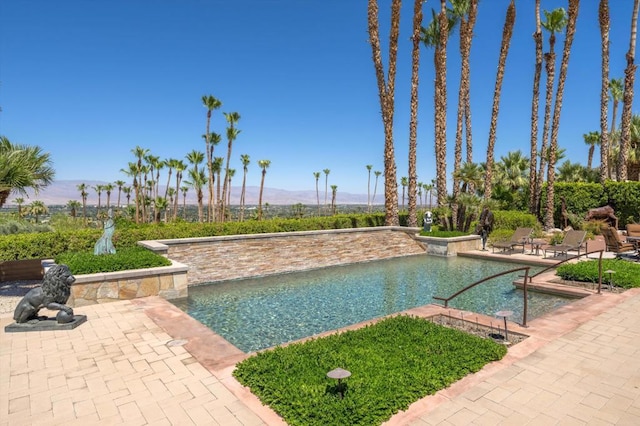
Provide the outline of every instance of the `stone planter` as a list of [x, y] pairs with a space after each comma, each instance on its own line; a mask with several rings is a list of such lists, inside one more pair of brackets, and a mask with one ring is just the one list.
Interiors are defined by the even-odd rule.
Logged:
[[481, 249], [481, 239], [479, 235], [472, 235], [448, 238], [432, 237], [416, 235], [415, 239], [425, 245], [427, 254], [441, 256], [456, 256], [458, 252], [462, 252]]

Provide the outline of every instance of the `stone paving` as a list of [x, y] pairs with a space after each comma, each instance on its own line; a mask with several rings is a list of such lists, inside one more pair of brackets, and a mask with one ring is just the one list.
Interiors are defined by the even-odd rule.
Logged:
[[[87, 315], [88, 321], [72, 331], [5, 333], [3, 328], [13, 321], [8, 313], [0, 317], [0, 425], [148, 424], [163, 425], [283, 425], [280, 418], [232, 378], [231, 372], [239, 357], [233, 350], [226, 357], [220, 338], [159, 297], [79, 307], [75, 313]], [[531, 424], [640, 424], [640, 288], [618, 294], [606, 292], [579, 300], [530, 323], [528, 328], [516, 329], [532, 336], [511, 348], [505, 358], [437, 393], [413, 404], [408, 410], [393, 417], [386, 425]], [[409, 312], [426, 314], [432, 307], [423, 307]]]

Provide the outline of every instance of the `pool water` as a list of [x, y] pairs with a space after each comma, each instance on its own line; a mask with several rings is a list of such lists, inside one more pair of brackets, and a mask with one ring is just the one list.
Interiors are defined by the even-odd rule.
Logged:
[[[248, 279], [224, 281], [189, 287], [188, 297], [171, 301], [178, 307], [223, 337], [241, 350], [248, 353], [338, 328], [435, 302], [433, 296], [447, 297], [468, 285], [493, 274], [516, 268], [522, 265], [456, 257], [447, 258], [418, 255], [399, 258]], [[522, 322], [522, 291], [515, 289], [512, 282], [525, 271], [520, 271], [485, 282], [462, 294], [448, 303], [451, 307], [493, 316], [499, 310], [510, 310], [514, 312], [513, 321]], [[571, 299], [538, 293], [529, 292], [528, 321], [568, 303]], [[530, 274], [542, 269], [532, 267]]]

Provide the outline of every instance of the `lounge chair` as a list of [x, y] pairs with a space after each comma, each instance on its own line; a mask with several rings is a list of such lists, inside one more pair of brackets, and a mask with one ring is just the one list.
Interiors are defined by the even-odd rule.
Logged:
[[627, 224], [626, 227], [627, 232], [627, 236], [636, 237], [640, 237], [640, 224]]
[[492, 243], [493, 253], [497, 247], [503, 251], [512, 250], [517, 246], [522, 246], [522, 253], [524, 253], [526, 243], [529, 242], [529, 239], [533, 231], [533, 228], [528, 228], [520, 227], [515, 230], [513, 234], [509, 240], [504, 242], [498, 242]]
[[547, 251], [551, 251], [554, 253], [554, 257], [559, 254], [568, 256], [568, 251], [577, 251], [579, 257], [582, 247], [584, 246], [586, 252], [586, 245], [584, 241], [586, 236], [586, 231], [578, 230], [568, 230], [565, 235], [562, 242], [556, 245], [548, 245], [544, 247], [544, 257], [548, 257], [546, 256]]
[[616, 253], [616, 257], [620, 257], [622, 253], [633, 251], [635, 251], [635, 244], [623, 241], [620, 236], [616, 229], [608, 226], [603, 226], [601, 230], [606, 242], [606, 250], [612, 252]]

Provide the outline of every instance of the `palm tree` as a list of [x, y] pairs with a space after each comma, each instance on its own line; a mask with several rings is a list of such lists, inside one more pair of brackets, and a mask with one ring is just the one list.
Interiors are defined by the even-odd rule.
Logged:
[[417, 227], [416, 198], [417, 168], [416, 162], [417, 154], [417, 138], [418, 104], [419, 69], [420, 61], [420, 35], [423, 19], [422, 4], [423, 0], [415, 0], [414, 5], [412, 44], [412, 66], [411, 87], [410, 110], [410, 125], [408, 171], [408, 178], [401, 178], [403, 185], [402, 208], [404, 211], [405, 189], [408, 184], [409, 190], [408, 226]]
[[240, 200], [240, 221], [244, 220], [245, 197], [246, 193], [246, 179], [248, 171], [248, 166], [250, 163], [250, 157], [246, 154], [241, 154], [241, 160], [243, 167], [243, 179]]
[[[176, 171], [176, 175], [175, 177], [176, 181], [175, 190], [174, 188], [175, 194], [178, 194], [180, 190], [181, 182], [183, 178], [183, 173], [187, 168], [186, 164], [181, 160], [174, 160], [173, 166]], [[178, 197], [176, 196], [174, 203], [174, 209], [173, 220], [177, 219], [178, 207]]]
[[610, 144], [609, 139], [609, 133], [607, 128], [609, 77], [609, 40], [610, 20], [608, 0], [600, 0], [599, 7], [599, 24], [601, 36], [601, 66], [602, 70], [601, 91], [600, 120], [600, 181], [604, 183], [608, 175], [609, 169], [609, 156], [608, 158]]
[[67, 206], [70, 210], [70, 213], [71, 217], [76, 218], [77, 214], [77, 209], [82, 205], [76, 200], [70, 200], [67, 202]]
[[622, 117], [621, 126], [620, 149], [618, 165], [618, 180], [623, 181], [627, 180], [627, 165], [629, 153], [630, 139], [630, 134], [632, 111], [631, 111], [634, 94], [634, 90], [635, 72], [637, 67], [634, 63], [638, 14], [640, 0], [634, 0], [633, 13], [632, 12], [630, 45], [629, 50], [626, 55], [627, 65], [625, 69], [625, 73]]
[[126, 186], [122, 188], [124, 194], [125, 194], [127, 201], [127, 206], [128, 208], [130, 204], [131, 192], [132, 188], [128, 186]]
[[102, 191], [104, 190], [104, 186], [99, 184], [93, 187], [93, 188], [96, 192], [98, 196], [98, 200], [97, 209], [98, 213], [99, 213], [101, 206], [101, 199]]
[[39, 216], [44, 215], [48, 213], [48, 209], [46, 205], [42, 201], [36, 200], [31, 203], [29, 207], [29, 213], [34, 216], [35, 216], [35, 223], [39, 223]]
[[599, 131], [593, 131], [583, 135], [585, 144], [589, 145], [588, 157], [587, 168], [591, 169], [593, 157], [595, 151], [595, 147], [600, 141], [601, 137]]
[[320, 207], [319, 194], [319, 180], [321, 173], [319, 172], [313, 172], [313, 175], [315, 179], [316, 194], [317, 200], [318, 215], [320, 215], [321, 211]]
[[[619, 102], [623, 100], [623, 78], [619, 78], [617, 79], [611, 79], [609, 83], [609, 91], [611, 99], [613, 103], [612, 108], [612, 116], [610, 130], [610, 138], [608, 146], [607, 157], [608, 158], [607, 165], [608, 166], [607, 173], [608, 178], [612, 180], [614, 170], [612, 166], [615, 137], [620, 132], [616, 132], [616, 119]], [[617, 163], [617, 158], [615, 160]]]
[[221, 206], [222, 202], [221, 180], [221, 176], [222, 166], [224, 161], [224, 157], [214, 157], [212, 164], [213, 166], [212, 170], [215, 176], [216, 186], [216, 199], [217, 201], [214, 206], [214, 211], [217, 206]]
[[378, 179], [382, 172], [380, 171], [374, 171], [375, 179], [374, 190], [372, 198], [372, 206], [375, 201], [376, 192], [377, 192]]
[[17, 203], [18, 209], [18, 217], [22, 217], [22, 204], [24, 204], [24, 198], [20, 197], [17, 198], [13, 200], [16, 205]]
[[114, 183], [118, 189], [117, 206], [119, 210], [121, 203], [121, 195], [123, 186], [127, 183], [122, 180], [116, 180]]
[[142, 161], [144, 157], [148, 152], [148, 150], [137, 146], [131, 151], [137, 158], [137, 163], [129, 163], [129, 172], [133, 179], [133, 187], [135, 192], [136, 214], [136, 224], [140, 221], [142, 214], [144, 203], [142, 189], [142, 178], [143, 166]]
[[214, 214], [213, 179], [213, 167], [214, 139], [210, 131], [210, 122], [213, 111], [220, 108], [223, 103], [212, 95], [206, 95], [202, 97], [202, 102], [206, 109], [207, 107], [206, 126], [206, 132], [204, 136], [205, 140], [208, 177], [208, 188], [209, 192], [208, 209], [208, 220], [212, 222]]
[[204, 170], [199, 170], [196, 168], [192, 168], [188, 170], [188, 175], [191, 181], [185, 181], [185, 183], [195, 189], [197, 199], [198, 207], [198, 220], [200, 223], [204, 222], [204, 211], [203, 200], [204, 196], [203, 192], [203, 188], [207, 183], [207, 177]]
[[110, 206], [110, 201], [111, 193], [115, 187], [114, 186], [114, 185], [110, 183], [103, 185], [103, 189], [105, 190], [107, 196], [107, 200], [106, 201], [107, 205], [106, 208], [108, 209]]
[[187, 195], [189, 188], [188, 186], [181, 186], [180, 189], [183, 199], [183, 216], [182, 214], [183, 219], [186, 219], [186, 214], [187, 210], [186, 205], [186, 201]]
[[477, 0], [451, 0], [453, 15], [460, 21], [460, 43], [461, 71], [459, 87], [455, 145], [454, 154], [454, 167], [453, 196], [454, 202], [452, 212], [452, 216], [456, 219], [458, 206], [457, 201], [460, 190], [460, 184], [456, 177], [456, 171], [459, 170], [462, 160], [462, 148], [463, 124], [467, 123], [467, 161], [471, 161], [472, 153], [472, 149], [470, 119], [471, 112], [470, 107], [470, 69], [469, 60], [471, 44], [477, 13]]
[[540, 8], [540, 0], [535, 0], [535, 7], [536, 30], [533, 36], [535, 44], [535, 58], [536, 56], [533, 86], [531, 122], [530, 149], [529, 196], [529, 211], [533, 214], [537, 214], [536, 210], [538, 205], [537, 200], [538, 189], [537, 184], [537, 172], [538, 130], [539, 101], [540, 93], [540, 84], [543, 56], [543, 37], [541, 29]]
[[232, 144], [241, 131], [235, 127], [241, 117], [236, 111], [231, 113], [223, 113], [225, 118], [229, 125], [226, 132], [228, 141], [226, 162], [225, 169], [225, 177], [223, 185], [223, 190], [221, 199], [223, 200], [220, 210], [220, 217], [221, 221], [224, 221], [225, 215], [225, 208], [226, 206], [224, 201], [228, 199], [228, 190], [230, 193], [230, 178], [229, 171], [232, 148]]
[[328, 194], [328, 176], [330, 172], [330, 169], [324, 169], [323, 171], [325, 175], [325, 199], [324, 203], [326, 209], [327, 206]]
[[434, 91], [434, 119], [436, 174], [436, 186], [438, 206], [443, 208], [446, 204], [447, 195], [446, 184], [446, 108], [447, 103], [446, 84], [446, 47], [448, 39], [448, 33], [453, 29], [455, 22], [455, 17], [447, 15], [446, 0], [440, 0], [440, 11], [437, 15], [432, 8], [432, 21], [426, 28], [422, 28], [422, 39], [426, 47], [434, 47], [435, 86]]
[[485, 187], [484, 194], [484, 200], [490, 200], [492, 192], [492, 178], [494, 158], [494, 151], [496, 136], [497, 121], [499, 109], [500, 97], [505, 68], [506, 61], [515, 22], [516, 12], [514, 0], [511, 0], [507, 10], [503, 32], [495, 86], [488, 145], [487, 150]]
[[22, 195], [26, 195], [26, 188], [32, 188], [36, 194], [42, 189], [52, 183], [55, 175], [55, 171], [52, 166], [52, 161], [49, 153], [44, 153], [40, 147], [11, 143], [8, 138], [4, 136], [0, 136], [0, 208], [4, 205], [10, 194], [15, 193]]
[[[405, 197], [406, 189], [408, 185], [409, 182], [408, 177], [401, 177], [402, 195], [402, 210], [406, 209], [405, 208]], [[415, 225], [408, 225], [411, 226], [417, 226], [417, 224]]]
[[269, 160], [258, 160], [258, 165], [262, 170], [261, 184], [260, 186], [258, 206], [258, 220], [262, 220], [262, 199], [263, 195], [264, 183], [265, 178], [267, 169], [270, 165], [271, 161]]
[[230, 220], [231, 218], [231, 198], [232, 184], [232, 180], [235, 175], [236, 171], [236, 169], [229, 169], [228, 172], [228, 185], [226, 205], [228, 206], [228, 213]]
[[[484, 179], [482, 169], [477, 163], [473, 163], [465, 162], [456, 173], [457, 175], [457, 179], [462, 183], [461, 192], [464, 193], [469, 192], [469, 188], [476, 188], [481, 187], [482, 183]], [[427, 192], [432, 189], [431, 185], [426, 185]]]
[[550, 149], [550, 156], [547, 174], [547, 198], [545, 220], [545, 225], [548, 230], [554, 226], [553, 214], [554, 212], [554, 187], [555, 175], [556, 155], [558, 148], [558, 135], [563, 97], [569, 59], [572, 43], [574, 38], [579, 7], [579, 0], [569, 0], [568, 19], [566, 34], [558, 82], [556, 90], [553, 119], [552, 123]]
[[370, 187], [370, 183], [371, 171], [373, 166], [371, 165], [366, 165], [366, 166], [368, 173], [368, 181], [367, 188], [368, 194], [367, 201], [368, 211], [370, 214], [371, 210], [371, 206]]
[[331, 185], [332, 193], [331, 210], [333, 215], [337, 214], [336, 213], [336, 201], [337, 189], [337, 185]]
[[368, 26], [369, 42], [372, 48], [372, 54], [377, 83], [385, 137], [384, 152], [385, 192], [385, 225], [390, 226], [397, 226], [399, 222], [398, 214], [396, 168], [393, 135], [393, 120], [395, 108], [394, 100], [399, 29], [401, 0], [391, 0], [391, 23], [390, 27], [387, 80], [385, 80], [384, 68], [382, 62], [379, 29], [379, 11], [377, 0], [368, 0]]
[[82, 202], [83, 218], [86, 224], [87, 217], [86, 212], [86, 206], [88, 194], [86, 190], [88, 189], [87, 185], [85, 183], [77, 184], [77, 188], [80, 192]]
[[549, 40], [549, 52], [544, 55], [545, 64], [545, 68], [547, 76], [546, 84], [545, 107], [541, 147], [539, 171], [537, 176], [536, 195], [535, 193], [536, 205], [535, 211], [540, 212], [542, 184], [544, 179], [545, 171], [549, 155], [547, 154], [549, 139], [549, 132], [551, 120], [551, 112], [553, 96], [553, 88], [555, 76], [555, 61], [556, 63], [555, 49], [556, 33], [561, 32], [567, 24], [567, 17], [564, 8], [558, 8], [550, 12], [544, 11], [546, 21], [542, 23], [542, 27], [550, 33]]

